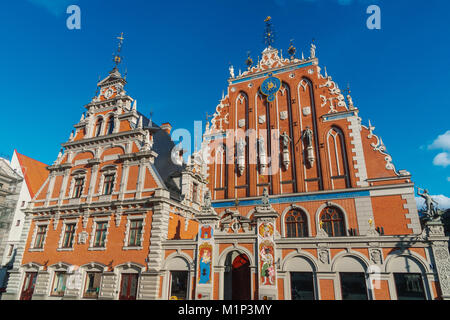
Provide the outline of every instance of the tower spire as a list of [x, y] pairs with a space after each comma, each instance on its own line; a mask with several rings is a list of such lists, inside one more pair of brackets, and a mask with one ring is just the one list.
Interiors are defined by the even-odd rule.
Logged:
[[120, 55], [121, 50], [123, 43], [124, 38], [123, 35], [123, 31], [120, 36], [116, 38], [119, 40], [117, 52], [114, 54], [114, 58], [113, 61], [115, 64], [114, 69], [117, 69], [119, 64], [122, 62], [122, 58]]
[[271, 48], [273, 43], [274, 43], [275, 38], [274, 36], [274, 32], [272, 27], [271, 18], [269, 15], [265, 20], [264, 20], [266, 24], [265, 26], [264, 37], [264, 41], [267, 47]]

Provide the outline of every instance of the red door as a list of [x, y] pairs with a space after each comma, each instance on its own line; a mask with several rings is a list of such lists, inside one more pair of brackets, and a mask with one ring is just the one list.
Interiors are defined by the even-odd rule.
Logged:
[[34, 291], [36, 279], [37, 277], [37, 272], [26, 272], [25, 277], [24, 284], [22, 290], [20, 300], [31, 300]]
[[232, 265], [232, 300], [251, 300], [251, 289], [250, 269], [249, 267], [250, 263], [248, 258], [245, 254], [241, 254], [234, 259]]
[[138, 274], [122, 274], [121, 288], [119, 298], [121, 300], [134, 300], [136, 299], [137, 291], [138, 278]]

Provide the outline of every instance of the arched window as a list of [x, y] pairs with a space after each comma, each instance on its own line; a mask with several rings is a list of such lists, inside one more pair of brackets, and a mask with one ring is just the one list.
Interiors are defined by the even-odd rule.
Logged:
[[110, 116], [107, 123], [107, 129], [106, 134], [112, 134], [114, 130], [114, 117], [112, 116]]
[[285, 219], [286, 227], [286, 235], [288, 238], [303, 237], [307, 237], [308, 235], [307, 219], [305, 213], [299, 210], [293, 210], [288, 212]]
[[101, 131], [103, 120], [102, 118], [99, 118], [97, 121], [95, 135], [95, 137], [98, 137], [101, 133]]
[[339, 236], [345, 236], [345, 226], [344, 217], [341, 211], [335, 207], [326, 207], [322, 212], [320, 216], [320, 224], [322, 229], [325, 230], [330, 237]]

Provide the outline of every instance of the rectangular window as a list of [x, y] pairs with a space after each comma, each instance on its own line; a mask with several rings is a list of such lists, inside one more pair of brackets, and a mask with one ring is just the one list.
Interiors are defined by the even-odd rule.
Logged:
[[396, 273], [394, 273], [394, 277], [397, 294], [397, 300], [426, 300], [424, 289], [423, 282], [421, 274]]
[[102, 274], [99, 272], [88, 272], [87, 275], [86, 279], [86, 283], [83, 297], [86, 298], [98, 298], [99, 293], [100, 289], [100, 283]]
[[62, 246], [64, 248], [72, 248], [75, 231], [75, 224], [73, 223], [71, 224], [66, 224]]
[[179, 300], [186, 300], [188, 297], [187, 286], [188, 288], [188, 271], [171, 271], [171, 285], [170, 294], [169, 298], [176, 297], [178, 301]]
[[129, 237], [128, 246], [141, 246], [141, 242], [142, 230], [143, 220], [131, 220], [130, 223], [130, 233]]
[[55, 272], [55, 276], [51, 293], [52, 296], [63, 296], [66, 288], [67, 276], [66, 272]]
[[10, 245], [8, 255], [8, 257], [12, 255], [14, 250], [14, 245]]
[[47, 226], [38, 226], [34, 248], [40, 249], [43, 248], [46, 231]]
[[290, 272], [291, 284], [291, 300], [314, 300], [314, 293], [313, 272]]
[[192, 200], [193, 202], [197, 202], [198, 186], [196, 183], [193, 183], [193, 189]]
[[105, 175], [104, 186], [104, 195], [107, 195], [112, 194], [113, 190], [114, 181], [115, 175], [113, 174], [108, 174], [110, 175]]
[[84, 178], [76, 178], [75, 180], [74, 193], [73, 197], [76, 198], [80, 198], [82, 194], [83, 190], [84, 180]]
[[107, 222], [97, 222], [96, 224], [96, 228], [94, 240], [94, 247], [103, 247], [105, 246], [105, 242], [107, 229]]
[[342, 294], [342, 300], [368, 300], [365, 273], [351, 272], [340, 273], [341, 286]]

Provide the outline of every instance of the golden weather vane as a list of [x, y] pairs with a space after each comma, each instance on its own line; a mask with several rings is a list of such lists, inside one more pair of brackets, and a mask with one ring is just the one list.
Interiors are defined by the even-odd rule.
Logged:
[[114, 56], [114, 58], [113, 60], [116, 65], [115, 66], [116, 68], [119, 63], [121, 63], [122, 59], [122, 57], [118, 54], [120, 54], [124, 39], [123, 34], [124, 36], [123, 31], [120, 36], [116, 38], [120, 41], [119, 42], [117, 52]]

